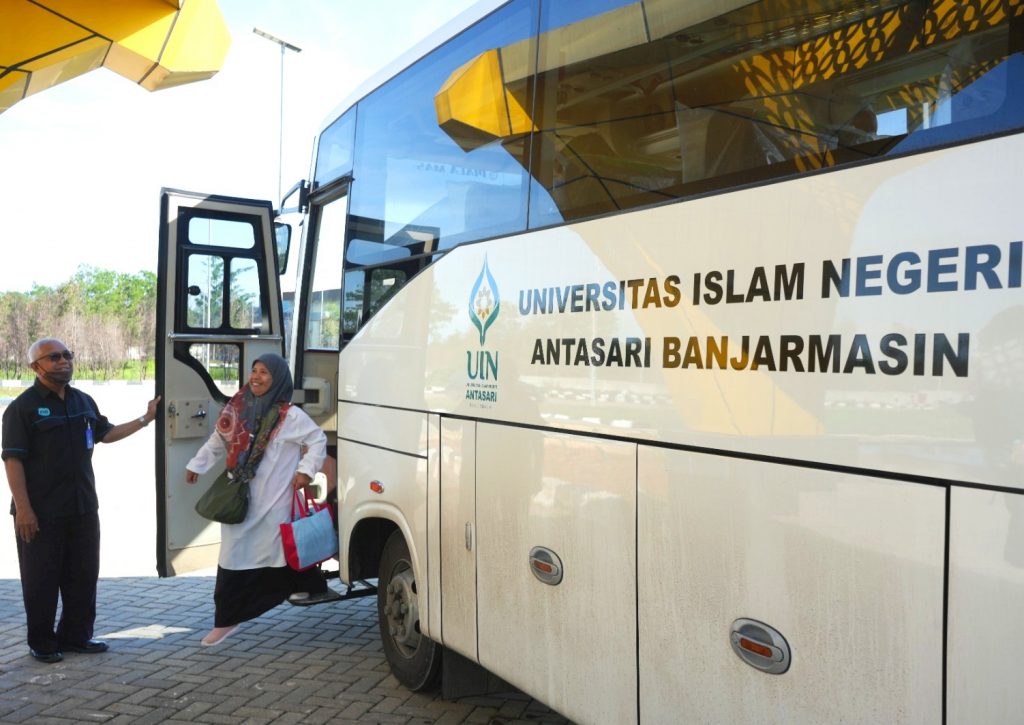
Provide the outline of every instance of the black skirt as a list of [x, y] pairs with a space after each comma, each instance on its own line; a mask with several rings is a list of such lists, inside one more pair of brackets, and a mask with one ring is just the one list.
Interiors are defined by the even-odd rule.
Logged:
[[327, 588], [326, 582], [318, 566], [299, 573], [289, 567], [267, 567], [254, 569], [236, 570], [225, 569], [218, 566], [214, 593], [215, 613], [214, 627], [232, 626], [256, 618], [281, 603], [293, 592], [323, 593]]

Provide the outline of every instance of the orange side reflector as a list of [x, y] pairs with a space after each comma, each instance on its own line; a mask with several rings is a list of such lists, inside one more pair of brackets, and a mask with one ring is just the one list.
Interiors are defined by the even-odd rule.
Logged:
[[772, 652], [769, 648], [745, 638], [741, 638], [739, 642], [740, 647], [747, 650], [764, 657], [768, 658], [772, 658]]
[[370, 490], [378, 494], [383, 493], [384, 488], [382, 483], [376, 480], [370, 482], [369, 486]]

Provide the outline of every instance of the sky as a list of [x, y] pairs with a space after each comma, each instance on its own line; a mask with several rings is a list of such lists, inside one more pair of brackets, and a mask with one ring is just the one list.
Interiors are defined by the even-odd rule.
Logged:
[[160, 191], [162, 187], [275, 201], [278, 189], [281, 47], [253, 33], [254, 26], [302, 49], [299, 53], [287, 51], [284, 60], [284, 135], [280, 182], [283, 190], [308, 177], [313, 140], [328, 115], [366, 79], [475, 2], [471, 0], [217, 0], [233, 42], [221, 71], [209, 80], [151, 93], [103, 67], [20, 101], [0, 116], [0, 196], [6, 209], [0, 233], [0, 292], [30, 290], [34, 284], [54, 287], [72, 277], [81, 264], [125, 273], [156, 272]]

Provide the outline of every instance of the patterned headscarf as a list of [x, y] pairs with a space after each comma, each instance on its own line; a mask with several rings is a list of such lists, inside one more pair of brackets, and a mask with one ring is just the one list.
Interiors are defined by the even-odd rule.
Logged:
[[256, 396], [248, 385], [237, 392], [225, 406], [216, 423], [216, 430], [224, 440], [227, 451], [227, 469], [234, 471], [246, 462], [260, 422], [275, 404], [280, 406], [279, 423], [284, 418], [290, 405], [293, 389], [292, 375], [286, 361], [279, 354], [267, 353], [258, 357], [253, 364], [259, 362], [266, 366], [272, 377], [271, 385], [264, 395]]
[[291, 372], [287, 362], [282, 356], [272, 353], [261, 354], [253, 363], [253, 367], [257, 363], [262, 363], [268, 370], [272, 377], [272, 383], [266, 393], [261, 396], [255, 396], [248, 385], [244, 388], [246, 400], [246, 421], [250, 431], [254, 431], [259, 422], [274, 403], [291, 403], [293, 388], [293, 381]]

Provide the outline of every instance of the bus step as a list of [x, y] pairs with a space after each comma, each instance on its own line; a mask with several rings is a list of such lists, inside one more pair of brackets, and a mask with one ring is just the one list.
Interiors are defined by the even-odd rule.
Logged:
[[302, 596], [293, 594], [288, 598], [288, 602], [294, 606], [311, 606], [368, 596], [377, 595], [377, 587], [363, 581], [357, 581], [358, 586], [349, 585], [343, 594], [329, 587], [324, 594]]
[[370, 596], [375, 596], [378, 592], [378, 587], [363, 580], [359, 580], [355, 583], [360, 586], [349, 585], [346, 592], [340, 596], [344, 600]]

